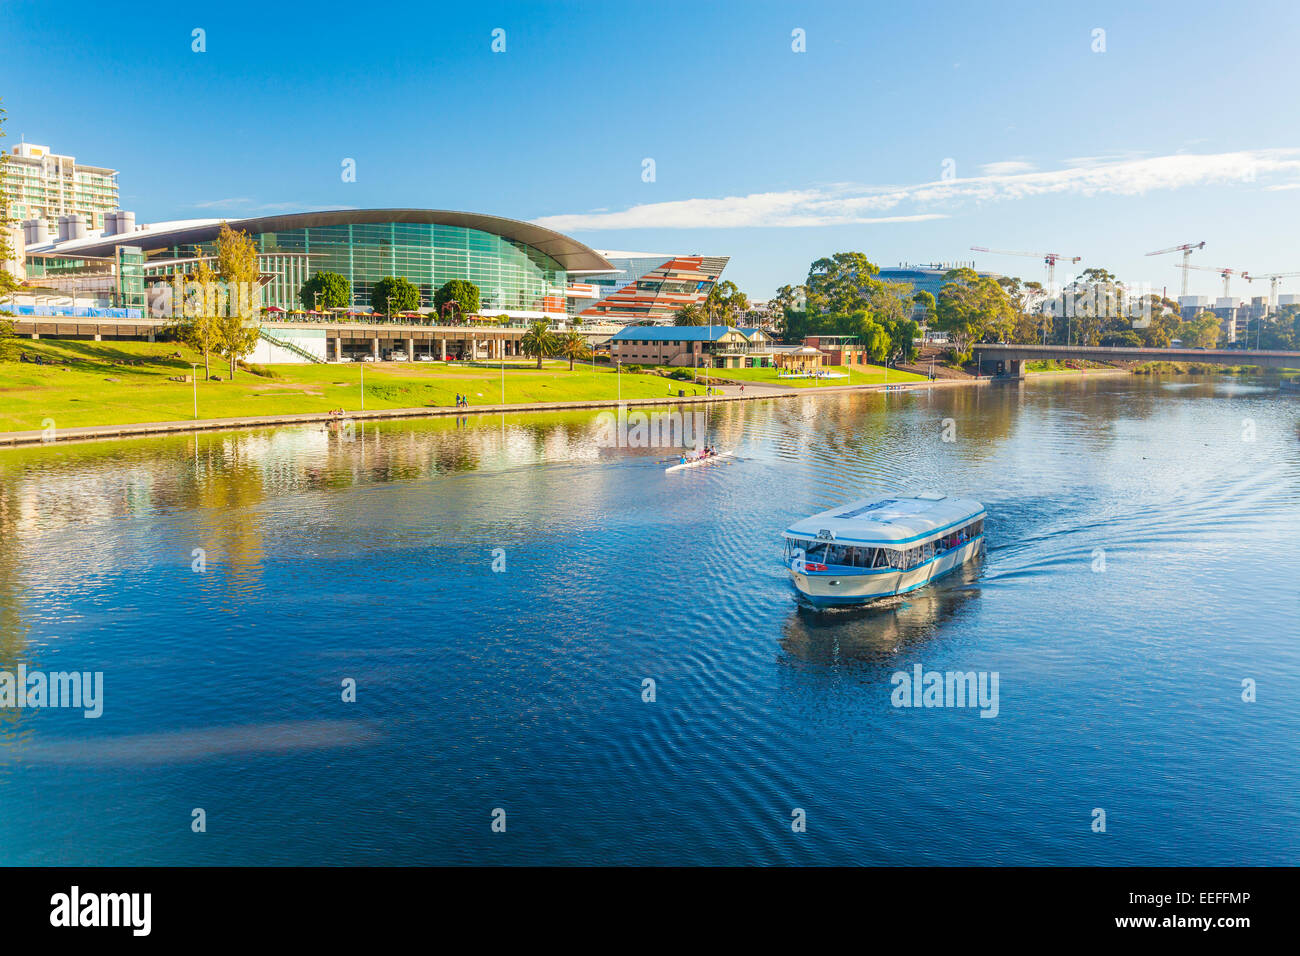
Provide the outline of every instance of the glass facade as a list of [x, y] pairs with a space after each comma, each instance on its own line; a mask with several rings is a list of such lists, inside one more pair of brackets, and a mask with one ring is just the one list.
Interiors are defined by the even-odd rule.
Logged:
[[144, 277], [145, 254], [141, 248], [130, 246], [119, 246], [116, 250], [116, 269], [117, 283], [116, 306], [123, 308], [144, 308], [146, 300]]
[[[349, 223], [252, 234], [266, 267], [306, 256], [306, 268], [296, 273], [302, 280], [274, 282], [263, 291], [263, 306], [278, 306], [287, 310], [303, 308], [297, 294], [304, 280], [319, 271], [336, 271], [351, 280], [353, 306], [369, 307], [372, 288], [386, 276], [404, 277], [420, 289], [420, 308], [432, 309], [434, 292], [450, 279], [466, 279], [479, 287], [482, 310], [545, 311], [547, 291], [564, 288], [568, 275], [557, 261], [528, 245], [477, 229], [428, 223], [388, 222], [384, 223]], [[165, 253], [178, 258], [214, 254], [215, 242], [173, 247]]]

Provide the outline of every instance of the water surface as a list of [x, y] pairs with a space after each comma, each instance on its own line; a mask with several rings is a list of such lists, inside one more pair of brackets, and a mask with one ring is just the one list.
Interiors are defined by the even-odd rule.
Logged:
[[[592, 412], [366, 424], [353, 441], [317, 426], [0, 451], [0, 668], [104, 671], [105, 713], [0, 710], [0, 864], [710, 863], [789, 864], [1295, 864], [1300, 848], [1300, 547], [1300, 401], [1265, 388], [1223, 381], [1104, 378], [884, 394], [827, 395], [721, 405], [709, 414], [710, 439], [742, 460], [665, 476], [660, 451], [599, 448]], [[937, 585], [880, 608], [818, 613], [797, 606], [780, 563], [780, 530], [793, 519], [869, 493], [931, 489], [979, 498], [988, 508], [988, 555]], [[891, 707], [891, 675], [920, 663], [927, 670], [998, 671], [1000, 713]], [[192, 809], [206, 810], [207, 833], [191, 832]], [[791, 832], [793, 809], [807, 812], [807, 833]], [[357, 681], [356, 703], [339, 699], [344, 679]], [[1094, 808], [1106, 810], [1106, 833], [1091, 831]], [[490, 830], [495, 808], [506, 811], [506, 833]], [[1258, 700], [1242, 702], [1245, 678], [1256, 681]]]

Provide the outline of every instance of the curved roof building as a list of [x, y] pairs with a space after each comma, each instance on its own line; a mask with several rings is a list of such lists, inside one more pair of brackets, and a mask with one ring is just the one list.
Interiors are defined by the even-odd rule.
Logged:
[[125, 229], [28, 245], [26, 252], [91, 257], [112, 257], [118, 247], [139, 247], [145, 254], [145, 277], [161, 277], [177, 270], [188, 260], [211, 254], [222, 222], [251, 235], [259, 251], [259, 267], [271, 279], [263, 291], [263, 305], [291, 310], [303, 307], [297, 296], [304, 282], [317, 271], [336, 271], [351, 280], [353, 305], [369, 307], [372, 286], [386, 276], [403, 276], [419, 288], [422, 308], [431, 308], [434, 292], [450, 279], [467, 279], [479, 287], [483, 311], [530, 315], [565, 315], [565, 291], [571, 276], [615, 272], [608, 260], [576, 239], [528, 222], [457, 211], [417, 209], [374, 209], [300, 213], [234, 220], [192, 220]]

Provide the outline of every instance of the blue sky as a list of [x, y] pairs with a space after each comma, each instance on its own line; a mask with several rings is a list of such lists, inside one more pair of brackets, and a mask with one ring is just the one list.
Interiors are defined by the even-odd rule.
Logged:
[[[1, 0], [0, 83], [10, 134], [120, 171], [122, 203], [143, 221], [214, 216], [238, 217], [317, 208], [407, 206], [464, 209], [544, 222], [599, 248], [731, 255], [727, 275], [757, 299], [803, 278], [812, 259], [838, 251], [861, 250], [879, 264], [975, 259], [981, 268], [1042, 279], [1039, 261], [969, 252], [969, 246], [1076, 254], [1129, 280], [1178, 291], [1177, 257], [1144, 258], [1142, 253], [1188, 241], [1208, 242], [1192, 261], [1261, 273], [1300, 271], [1294, 221], [1300, 194], [1300, 136], [1294, 94], [1300, 87], [1300, 5], [1292, 3], [1023, 4], [711, 3], [225, 3], [211, 10], [177, 5]], [[1190, 291], [1218, 295], [1218, 276], [1194, 272]], [[1237, 283], [1233, 294], [1266, 294], [1266, 283]], [[206, 30], [207, 53], [191, 52], [194, 28]], [[340, 179], [343, 159], [356, 160], [356, 182]], [[505, 29], [506, 52], [490, 51], [495, 28]], [[807, 52], [792, 52], [794, 29], [805, 31]], [[641, 178], [645, 158], [655, 160], [654, 182]], [[1105, 52], [1094, 52], [1096, 29], [1105, 30]]]

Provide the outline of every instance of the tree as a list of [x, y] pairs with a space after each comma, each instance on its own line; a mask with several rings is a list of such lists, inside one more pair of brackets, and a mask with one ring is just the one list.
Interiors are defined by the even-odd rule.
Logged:
[[796, 311], [802, 310], [806, 295], [806, 291], [803, 285], [792, 286], [788, 284], [778, 288], [775, 295], [769, 302], [770, 307], [781, 312]]
[[750, 310], [750, 304], [748, 296], [737, 289], [728, 298], [726, 303], [729, 320], [728, 324], [734, 324], [733, 320], [737, 320], [745, 315]]
[[531, 324], [528, 331], [521, 337], [520, 344], [522, 350], [525, 355], [537, 357], [537, 369], [541, 370], [543, 357], [547, 357], [555, 354], [559, 346], [558, 338], [550, 331], [549, 324], [544, 320], [537, 320]]
[[1130, 329], [1112, 330], [1102, 334], [1099, 345], [1107, 347], [1140, 347], [1144, 344], [1137, 332]]
[[217, 278], [225, 285], [227, 294], [224, 309], [218, 310], [215, 341], [218, 351], [229, 360], [229, 376], [233, 380], [237, 362], [254, 349], [261, 335], [254, 315], [259, 294], [258, 285], [260, 273], [255, 242], [247, 233], [233, 230], [223, 222], [217, 240], [216, 257]]
[[709, 324], [716, 323], [734, 326], [751, 308], [748, 296], [739, 290], [735, 283], [730, 281], [722, 281], [714, 284], [706, 296], [701, 308], [706, 320], [697, 324]]
[[704, 326], [708, 321], [702, 309], [697, 305], [689, 303], [680, 307], [674, 314], [674, 326]]
[[[1192, 343], [1195, 347], [1212, 348], [1216, 345], [1221, 329], [1221, 322], [1218, 315], [1212, 311], [1206, 310], [1201, 312], [1188, 324]], [[1184, 335], [1185, 342], [1189, 336]]]
[[972, 345], [985, 337], [990, 331], [1007, 327], [1014, 312], [1005, 289], [990, 277], [981, 277], [970, 268], [958, 268], [945, 273], [945, 282], [937, 299], [937, 327], [948, 334], [960, 361], [969, 360]]
[[570, 331], [561, 338], [559, 345], [559, 354], [569, 359], [569, 371], [573, 370], [575, 360], [585, 360], [592, 355], [585, 336], [576, 331]]
[[919, 290], [913, 295], [912, 300], [914, 306], [919, 306], [922, 311], [922, 320], [927, 326], [934, 321], [937, 305], [935, 296], [930, 292], [926, 290]]
[[300, 290], [299, 297], [305, 309], [310, 310], [337, 308], [343, 308], [351, 305], [351, 283], [344, 275], [330, 271], [318, 271], [305, 282]]
[[373, 286], [371, 297], [371, 305], [374, 310], [389, 316], [399, 312], [412, 311], [418, 309], [420, 297], [418, 288], [404, 277], [386, 276]]
[[172, 315], [167, 325], [169, 332], [177, 339], [202, 355], [206, 380], [210, 379], [210, 354], [218, 348], [218, 303], [221, 298], [217, 284], [217, 276], [208, 259], [200, 257], [192, 275], [183, 275], [176, 284]]
[[1280, 306], [1277, 312], [1269, 317], [1257, 336], [1261, 348], [1266, 349], [1293, 351], [1300, 349], [1300, 306], [1292, 304]]
[[[18, 280], [5, 267], [6, 263], [17, 258], [17, 252], [11, 248], [11, 244], [9, 228], [12, 221], [8, 215], [8, 206], [0, 206], [0, 295], [18, 287]], [[7, 192], [6, 185], [8, 174], [8, 155], [0, 147], [0, 202], [3, 202]], [[0, 104], [0, 140], [6, 136], [3, 129], [6, 113], [5, 109]]]
[[477, 314], [480, 307], [480, 290], [475, 284], [466, 280], [454, 279], [443, 284], [434, 294], [433, 303], [438, 313], [442, 314], [445, 304], [452, 301], [456, 302], [459, 314], [462, 318], [466, 316]]
[[1165, 348], [1170, 347], [1172, 340], [1177, 337], [1179, 328], [1182, 323], [1180, 310], [1178, 304], [1172, 300], [1155, 294], [1149, 294], [1143, 304], [1144, 319], [1141, 324], [1135, 325], [1134, 330], [1145, 347]]
[[890, 359], [891, 338], [886, 328], [869, 318], [864, 324], [859, 335], [859, 342], [866, 352], [869, 359], [874, 363], [883, 363]]
[[15, 330], [15, 323], [11, 320], [0, 316], [0, 362], [13, 361], [18, 358], [19, 350]]
[[920, 329], [917, 323], [909, 319], [889, 321], [884, 327], [890, 341], [889, 348], [891, 358], [896, 362], [910, 363], [914, 358], [917, 350], [915, 340], [920, 334]]
[[805, 286], [808, 311], [846, 314], [862, 309], [870, 309], [871, 303], [870, 294], [884, 284], [877, 278], [880, 269], [861, 252], [843, 252], [814, 261], [810, 266]]

